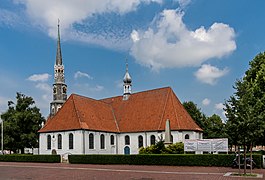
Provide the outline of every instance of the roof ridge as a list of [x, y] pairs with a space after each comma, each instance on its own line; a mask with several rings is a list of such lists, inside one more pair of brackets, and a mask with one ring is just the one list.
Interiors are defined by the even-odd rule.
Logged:
[[120, 132], [120, 130], [116, 117], [115, 113], [112, 106], [111, 105], [106, 103], [111, 109], [114, 119], [116, 127], [117, 127], [118, 132]]
[[158, 128], [159, 130], [161, 127], [162, 123], [165, 112], [166, 106], [167, 104], [170, 91], [171, 88], [169, 88], [166, 99], [163, 110], [162, 114]]
[[[149, 92], [156, 91], [164, 89], [173, 89], [169, 86], [165, 86], [167, 87], [162, 87], [154, 89], [146, 90], [138, 92], [132, 93], [131, 95], [139, 94]], [[98, 100], [103, 101], [107, 99], [116, 98], [124, 96], [122, 95], [118, 95], [120, 96], [116, 96], [105, 98], [100, 99]]]
[[[177, 117], [177, 114], [175, 105], [175, 101], [173, 101], [173, 92], [172, 94], [171, 92], [172, 104], [174, 108], [175, 117]], [[178, 127], [180, 130], [180, 126], [178, 118], [177, 121]], [[176, 96], [174, 96], [174, 98], [176, 98]], [[174, 94], [175, 94], [175, 93], [174, 92]], [[177, 99], [175, 99], [175, 100], [176, 100]]]
[[73, 101], [73, 104], [76, 115], [78, 119], [80, 128], [82, 129], [81, 119], [77, 111], [77, 108], [76, 108], [74, 96], [72, 97]]

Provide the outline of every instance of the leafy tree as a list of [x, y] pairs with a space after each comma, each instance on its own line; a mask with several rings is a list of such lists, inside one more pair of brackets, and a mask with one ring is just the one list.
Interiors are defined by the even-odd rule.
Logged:
[[[227, 133], [233, 141], [233, 143], [244, 146], [244, 156], [246, 156], [246, 145], [252, 147], [253, 144], [258, 144], [262, 143], [261, 140], [264, 140], [265, 122], [265, 54], [261, 53], [254, 58], [250, 63], [250, 68], [246, 71], [245, 75], [242, 80], [237, 80], [234, 87], [236, 91], [225, 104], [226, 115], [228, 119], [227, 124]], [[246, 170], [243, 172], [246, 173]]]
[[205, 129], [204, 130], [204, 137], [207, 138], [222, 138], [226, 137], [225, 130], [225, 125], [222, 121], [221, 117], [218, 115], [214, 114], [211, 116], [206, 118], [206, 120], [204, 122]]
[[190, 101], [186, 102], [183, 102], [183, 105], [186, 110], [193, 119], [194, 121], [195, 119], [196, 124], [203, 129], [205, 128], [204, 122], [206, 118], [206, 115], [201, 112], [201, 111], [194, 102]]
[[46, 120], [42, 116], [39, 109], [34, 105], [34, 101], [32, 97], [25, 96], [25, 95], [17, 92], [16, 97], [17, 102], [15, 103], [11, 101], [8, 102], [8, 110], [1, 115], [1, 117], [4, 121], [4, 145], [5, 149], [11, 150], [16, 153], [20, 149], [23, 154], [25, 147], [31, 148], [38, 147], [38, 135], [37, 131], [41, 128], [41, 124]]

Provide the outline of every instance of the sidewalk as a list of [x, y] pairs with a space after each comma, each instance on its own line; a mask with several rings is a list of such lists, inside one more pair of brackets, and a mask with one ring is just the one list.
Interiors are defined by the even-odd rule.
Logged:
[[[237, 177], [229, 177], [223, 176], [229, 172], [237, 172], [237, 169], [228, 168], [224, 167], [200, 167], [168, 166], [146, 166], [124, 165], [102, 165], [80, 164], [67, 164], [33, 163], [24, 163], [4, 162], [0, 162], [0, 180], [13, 179], [55, 179], [59, 180], [78, 179], [94, 179], [105, 180], [103, 179], [112, 180], [127, 180], [125, 179], [134, 180], [148, 180], [181, 179], [181, 180], [190, 179], [241, 179]], [[261, 174], [265, 177], [265, 169], [255, 169], [253, 172]]]

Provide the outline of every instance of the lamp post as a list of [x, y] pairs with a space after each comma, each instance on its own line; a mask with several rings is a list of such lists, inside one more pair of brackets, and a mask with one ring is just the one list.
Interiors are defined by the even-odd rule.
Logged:
[[3, 138], [3, 126], [4, 122], [1, 118], [0, 116], [1, 124], [1, 144], [2, 154], [4, 154], [4, 149], [3, 146], [4, 148], [3, 141], [4, 143]]

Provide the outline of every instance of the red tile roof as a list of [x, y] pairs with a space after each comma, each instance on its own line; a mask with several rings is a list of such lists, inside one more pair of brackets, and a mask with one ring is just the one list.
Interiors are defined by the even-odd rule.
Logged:
[[47, 121], [44, 127], [39, 132], [63, 131], [68, 130], [76, 130], [81, 129], [101, 131], [112, 132], [131, 132], [154, 131], [164, 131], [166, 120], [169, 119], [170, 121], [171, 130], [182, 130], [203, 131], [194, 121], [187, 112], [178, 99], [170, 87], [166, 87], [137, 93], [131, 95], [128, 100], [123, 100], [123, 96], [112, 97], [107, 99], [97, 100], [73, 94], [70, 96], [61, 109], [54, 117]]

